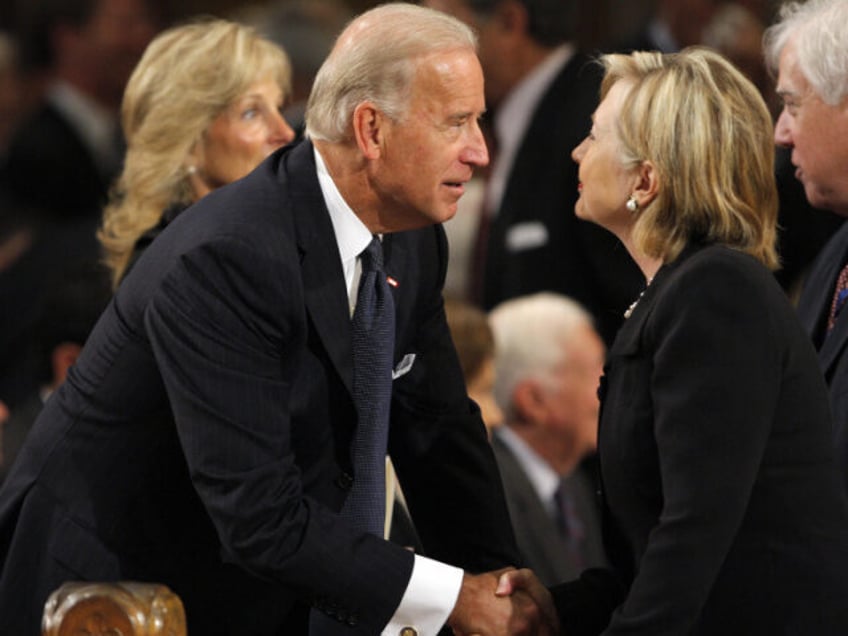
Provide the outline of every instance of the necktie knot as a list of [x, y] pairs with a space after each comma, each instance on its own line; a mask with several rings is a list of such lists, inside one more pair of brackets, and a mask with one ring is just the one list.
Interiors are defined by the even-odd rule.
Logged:
[[383, 259], [382, 244], [378, 237], [374, 236], [369, 244], [360, 254], [360, 256], [363, 272], [379, 271], [383, 271]]

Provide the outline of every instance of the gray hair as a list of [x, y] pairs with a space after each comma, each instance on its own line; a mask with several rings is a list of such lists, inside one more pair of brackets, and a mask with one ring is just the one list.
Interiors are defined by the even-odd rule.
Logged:
[[579, 328], [593, 325], [593, 318], [579, 303], [565, 296], [548, 292], [543, 292], [507, 300], [490, 311], [489, 320], [495, 339], [495, 399], [509, 421], [516, 416], [512, 400], [516, 386], [528, 378], [548, 384], [557, 368], [567, 362], [563, 345], [570, 343]]
[[417, 59], [434, 53], [465, 49], [476, 51], [476, 37], [468, 26], [442, 12], [406, 3], [394, 3], [379, 6], [355, 18], [339, 37], [334, 48], [316, 76], [307, 106], [306, 119], [306, 134], [312, 139], [337, 143], [348, 138], [354, 110], [362, 102], [371, 100], [386, 116], [400, 122], [407, 111]]
[[781, 53], [790, 40], [795, 43], [800, 70], [823, 101], [832, 106], [838, 105], [848, 94], [848, 3], [844, 0], [809, 0], [805, 3], [791, 2], [781, 8], [779, 21], [767, 29], [764, 38], [764, 44], [768, 65], [774, 72], [778, 67]]

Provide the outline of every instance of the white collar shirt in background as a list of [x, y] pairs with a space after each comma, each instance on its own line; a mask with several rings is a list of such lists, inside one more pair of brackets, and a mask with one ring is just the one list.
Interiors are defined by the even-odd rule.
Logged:
[[487, 206], [486, 213], [493, 217], [497, 214], [515, 158], [536, 110], [540, 102], [557, 75], [574, 54], [574, 47], [569, 44], [563, 44], [553, 50], [543, 62], [520, 82], [509, 94], [495, 114], [494, 127], [498, 150], [487, 185], [485, 201]]
[[91, 152], [102, 171], [107, 174], [113, 168], [120, 165], [122, 158], [116, 156], [118, 149], [116, 142], [118, 132], [118, 123], [116, 115], [103, 107], [66, 82], [57, 81], [49, 89], [47, 98], [70, 122]]
[[553, 516], [557, 515], [554, 506], [554, 496], [561, 483], [561, 476], [521, 438], [507, 426], [497, 428], [497, 433], [502, 441], [511, 451], [527, 476], [529, 481], [548, 511]]

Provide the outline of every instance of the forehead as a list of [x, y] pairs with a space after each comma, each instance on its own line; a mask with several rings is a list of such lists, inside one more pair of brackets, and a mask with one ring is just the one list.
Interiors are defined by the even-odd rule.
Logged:
[[249, 83], [239, 97], [245, 97], [253, 95], [265, 95], [270, 94], [274, 95], [281, 94], [282, 89], [276, 79], [269, 74], [264, 74]]
[[483, 75], [477, 55], [470, 49], [460, 49], [428, 55], [419, 61], [412, 87], [413, 108], [425, 105], [429, 107], [443, 107], [449, 110], [460, 106], [474, 112], [482, 112], [484, 108], [483, 83]]
[[612, 85], [604, 98], [598, 106], [594, 114], [593, 120], [597, 124], [603, 125], [611, 122], [616, 119], [624, 101], [633, 83], [625, 80], [619, 80]]
[[777, 91], [780, 93], [788, 93], [799, 94], [807, 91], [809, 87], [809, 83], [798, 65], [797, 55], [795, 44], [790, 40], [780, 53], [778, 73]]

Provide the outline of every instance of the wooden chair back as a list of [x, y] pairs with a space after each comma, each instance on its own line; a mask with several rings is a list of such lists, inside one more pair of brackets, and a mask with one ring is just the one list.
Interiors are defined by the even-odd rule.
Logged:
[[42, 636], [187, 636], [184, 609], [180, 598], [164, 585], [132, 582], [107, 583], [68, 582], [53, 592], [46, 602], [42, 623]]

